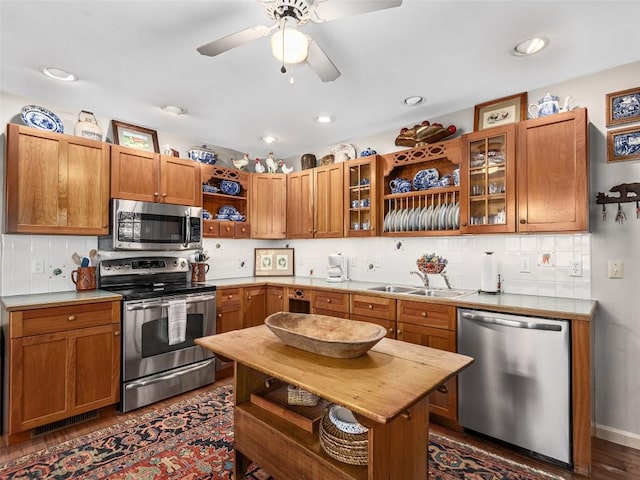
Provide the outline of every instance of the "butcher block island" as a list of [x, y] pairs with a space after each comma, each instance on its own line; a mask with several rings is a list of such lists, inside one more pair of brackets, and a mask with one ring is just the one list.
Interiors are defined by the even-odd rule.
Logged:
[[[234, 389], [235, 393], [234, 426], [235, 461], [235, 478], [242, 478], [251, 461], [255, 462], [278, 480], [294, 479], [325, 480], [349, 479], [392, 480], [425, 480], [427, 472], [428, 426], [428, 394], [472, 363], [474, 359], [462, 355], [384, 338], [361, 357], [347, 359], [326, 357], [286, 345], [263, 325], [197, 339], [196, 343], [222, 357], [235, 361]], [[281, 381], [315, 394], [329, 402], [341, 405], [352, 411], [358, 422], [368, 428], [368, 465], [352, 465], [332, 458], [322, 449], [317, 431], [311, 432], [289, 420], [286, 408], [265, 409], [251, 399], [265, 391], [265, 384]]]

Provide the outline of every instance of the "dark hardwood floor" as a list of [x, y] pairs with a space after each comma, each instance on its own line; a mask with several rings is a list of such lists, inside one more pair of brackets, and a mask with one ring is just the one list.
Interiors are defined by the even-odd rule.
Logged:
[[[0, 447], [0, 462], [16, 458], [91, 432], [138, 416], [142, 414], [171, 404], [194, 393], [194, 391], [127, 413], [117, 413], [112, 409], [102, 413], [100, 418], [9, 447], [4, 446]], [[640, 451], [593, 437], [593, 447], [592, 480], [640, 480]], [[566, 470], [517, 452], [509, 448], [493, 442], [482, 439], [470, 434], [453, 431], [432, 423], [430, 427], [432, 431], [454, 438], [505, 458], [532, 466], [560, 476], [568, 480], [583, 480], [588, 477], [575, 474]], [[218, 381], [215, 385], [231, 382], [229, 378]], [[203, 387], [203, 390], [212, 387]], [[0, 470], [0, 479], [3, 474]]]

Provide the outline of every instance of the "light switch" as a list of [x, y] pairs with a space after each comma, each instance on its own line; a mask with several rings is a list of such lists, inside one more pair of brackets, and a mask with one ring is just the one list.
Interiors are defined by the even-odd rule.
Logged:
[[523, 273], [530, 273], [531, 271], [531, 267], [530, 256], [528, 255], [522, 255], [520, 258], [520, 272]]
[[624, 264], [622, 260], [608, 260], [608, 277], [612, 279], [622, 279], [624, 276]]

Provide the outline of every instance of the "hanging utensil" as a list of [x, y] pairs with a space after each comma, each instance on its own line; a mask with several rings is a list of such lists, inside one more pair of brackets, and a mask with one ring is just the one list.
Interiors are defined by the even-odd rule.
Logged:
[[82, 257], [76, 252], [74, 252], [71, 257], [75, 264], [76, 264], [79, 266], [81, 266], [82, 262]]
[[623, 211], [620, 203], [618, 203], [618, 207], [615, 219], [615, 222], [617, 222], [621, 224], [626, 220], [626, 216]]
[[602, 207], [602, 220], [605, 221], [606, 221], [606, 206], [603, 202]]
[[636, 201], [636, 218], [639, 219], [640, 219], [640, 202], [638, 201]]
[[96, 249], [92, 249], [89, 251], [89, 255], [91, 266], [96, 266], [97, 259], [98, 255], [98, 253]]

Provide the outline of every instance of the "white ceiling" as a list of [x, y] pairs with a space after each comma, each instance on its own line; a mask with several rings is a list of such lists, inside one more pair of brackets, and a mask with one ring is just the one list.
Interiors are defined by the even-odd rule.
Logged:
[[[0, 1], [0, 91], [41, 100], [41, 106], [63, 105], [71, 111], [90, 110], [100, 117], [112, 118], [172, 134], [261, 156], [271, 147], [279, 158], [297, 155], [348, 140], [398, 128], [504, 96], [541, 87], [640, 59], [640, 1], [429, 1], [407, 0], [399, 7], [302, 27], [325, 51], [343, 75], [333, 82], [323, 84], [306, 64], [292, 68], [295, 82], [292, 86], [270, 51], [269, 38], [263, 38], [212, 58], [199, 55], [195, 47], [254, 25], [272, 25], [259, 2], [253, 0], [203, 1], [57, 1]], [[518, 40], [534, 35], [548, 36], [551, 45], [541, 53], [526, 58], [511, 56], [508, 51]], [[64, 68], [77, 74], [80, 80], [69, 84], [48, 79], [38, 71], [43, 65]], [[402, 98], [421, 94], [429, 99], [424, 105], [411, 108], [402, 105]], [[177, 117], [161, 111], [158, 107], [169, 103], [187, 108], [188, 114]], [[337, 119], [333, 125], [319, 125], [312, 120], [319, 114], [331, 114]], [[258, 140], [265, 135], [275, 135], [280, 141], [269, 148]]]

